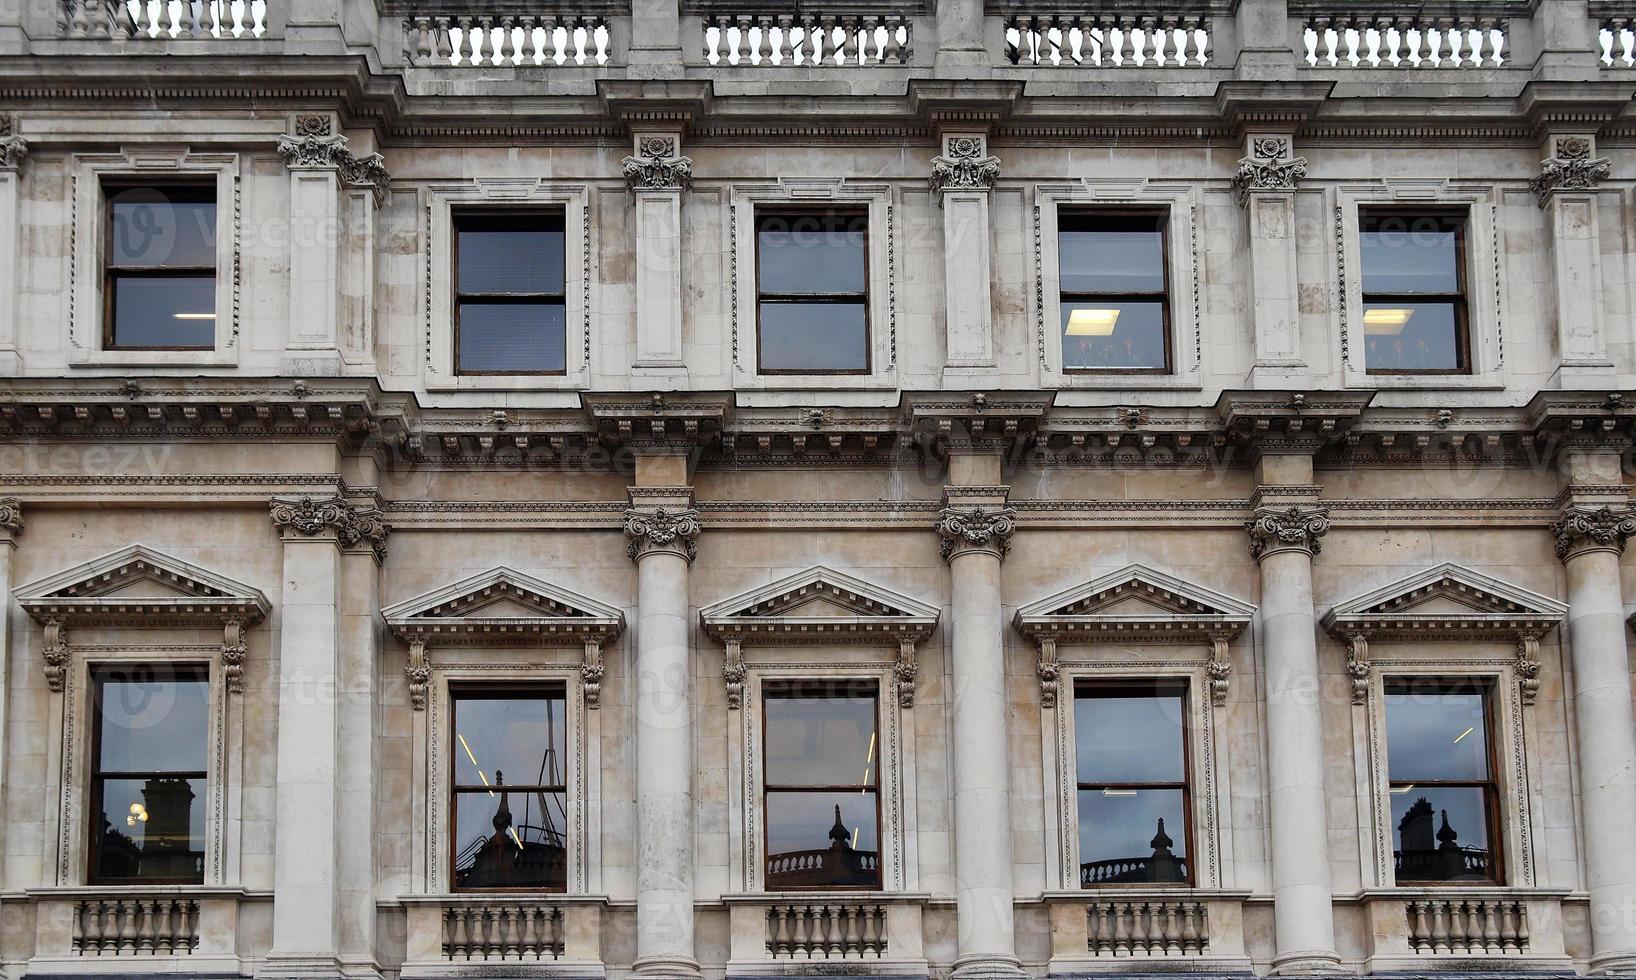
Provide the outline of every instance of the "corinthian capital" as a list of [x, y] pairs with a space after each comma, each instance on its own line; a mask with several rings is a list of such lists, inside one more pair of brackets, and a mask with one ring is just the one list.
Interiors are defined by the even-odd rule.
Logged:
[[15, 135], [0, 135], [0, 170], [13, 170], [17, 169], [28, 152], [28, 143], [23, 137]]
[[330, 533], [342, 547], [368, 546], [379, 560], [385, 556], [385, 542], [390, 530], [379, 509], [371, 504], [354, 504], [337, 497], [318, 500], [304, 497], [297, 499], [274, 498], [271, 503], [270, 514], [272, 523], [287, 536], [313, 537]]
[[305, 118], [297, 123], [298, 135], [279, 137], [278, 152], [285, 158], [287, 167], [295, 169], [336, 171], [341, 181], [351, 186], [366, 187], [371, 190], [377, 206], [383, 202], [390, 180], [381, 154], [373, 153], [359, 157], [348, 148], [348, 137], [328, 132], [327, 128], [311, 124]]
[[1328, 509], [1291, 507], [1283, 509], [1265, 508], [1257, 510], [1253, 518], [1244, 525], [1249, 535], [1251, 556], [1258, 561], [1270, 554], [1287, 550], [1301, 550], [1314, 555], [1321, 551], [1320, 539], [1329, 529]]
[[691, 159], [679, 154], [677, 139], [673, 136], [643, 136], [638, 139], [635, 156], [626, 156], [622, 162], [623, 175], [631, 191], [647, 189], [668, 189], [685, 190], [692, 184]]
[[1002, 558], [1009, 552], [1009, 540], [1015, 529], [1015, 511], [1010, 508], [986, 509], [981, 506], [969, 509], [943, 508], [934, 526], [941, 539], [940, 554], [946, 561], [969, 551], [988, 551]]
[[943, 154], [933, 158], [929, 181], [932, 192], [939, 196], [950, 190], [990, 190], [994, 185], [1000, 173], [1000, 159], [988, 154], [984, 137], [977, 135], [947, 136]]
[[1260, 191], [1294, 191], [1307, 173], [1307, 162], [1305, 158], [1293, 155], [1290, 138], [1282, 135], [1252, 135], [1247, 142], [1248, 154], [1238, 161], [1238, 169], [1231, 182], [1237, 204], [1246, 207], [1252, 193]]
[[1553, 140], [1553, 155], [1542, 161], [1540, 173], [1529, 181], [1540, 208], [1546, 206], [1554, 192], [1568, 190], [1592, 190], [1611, 175], [1611, 168], [1609, 158], [1595, 156], [1593, 139], [1586, 136], [1556, 136]]
[[1618, 555], [1622, 552], [1629, 537], [1636, 533], [1636, 515], [1629, 509], [1614, 510], [1606, 505], [1600, 508], [1570, 507], [1564, 510], [1561, 518], [1549, 527], [1556, 540], [1556, 555], [1565, 561], [1581, 554], [1598, 551], [1608, 551]]
[[696, 539], [702, 529], [697, 510], [692, 509], [674, 510], [659, 508], [653, 511], [625, 510], [625, 532], [628, 539], [627, 554], [636, 561], [650, 554], [659, 553], [678, 554], [691, 564], [696, 555]]
[[7, 535], [14, 537], [22, 534], [24, 527], [21, 502], [15, 497], [2, 497], [0, 501], [0, 537]]

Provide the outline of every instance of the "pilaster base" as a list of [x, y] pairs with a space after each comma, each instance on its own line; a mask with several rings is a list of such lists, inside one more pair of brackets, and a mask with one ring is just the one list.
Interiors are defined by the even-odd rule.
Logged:
[[1344, 969], [1341, 965], [1337, 954], [1327, 951], [1309, 951], [1292, 952], [1275, 957], [1270, 971], [1272, 976], [1289, 977], [1332, 976], [1349, 975], [1350, 971]]
[[651, 956], [637, 959], [633, 964], [633, 974], [637, 977], [658, 980], [699, 980], [701, 972], [697, 961], [689, 957], [677, 956]]
[[279, 980], [283, 978], [322, 978], [326, 980], [337, 980], [345, 973], [339, 960], [334, 957], [297, 954], [282, 955], [275, 953], [269, 955], [256, 973], [257, 980]]
[[951, 975], [951, 980], [1020, 980], [1027, 976], [1020, 966], [1017, 960], [1003, 957], [969, 957], [957, 961]]
[[1593, 955], [1588, 965], [1588, 973], [1594, 976], [1617, 977], [1636, 977], [1636, 949], [1623, 949]]

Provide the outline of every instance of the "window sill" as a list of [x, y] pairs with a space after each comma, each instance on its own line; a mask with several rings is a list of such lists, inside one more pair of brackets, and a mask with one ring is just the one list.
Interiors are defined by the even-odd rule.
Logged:
[[144, 367], [193, 368], [202, 367], [238, 367], [237, 349], [191, 350], [121, 350], [70, 348], [69, 366], [75, 368], [121, 368]]
[[914, 904], [923, 904], [932, 901], [930, 893], [912, 892], [891, 892], [876, 890], [829, 890], [815, 889], [798, 891], [775, 891], [751, 893], [734, 893], [721, 895], [722, 903], [728, 905], [751, 905], [777, 903], [800, 904], [831, 902], [856, 902]]

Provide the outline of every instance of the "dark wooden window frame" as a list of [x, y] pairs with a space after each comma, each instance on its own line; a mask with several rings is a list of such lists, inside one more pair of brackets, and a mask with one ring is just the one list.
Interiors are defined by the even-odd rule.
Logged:
[[1467, 240], [1470, 214], [1467, 208], [1413, 208], [1364, 206], [1359, 209], [1359, 245], [1364, 234], [1372, 230], [1371, 225], [1383, 219], [1398, 218], [1410, 221], [1427, 218], [1447, 223], [1455, 234], [1456, 293], [1395, 293], [1370, 291], [1367, 270], [1362, 269], [1360, 255], [1360, 308], [1373, 304], [1415, 304], [1427, 302], [1451, 302], [1454, 310], [1457, 367], [1453, 369], [1392, 369], [1370, 368], [1367, 361], [1367, 341], [1364, 346], [1365, 371], [1367, 375], [1396, 376], [1402, 375], [1443, 376], [1471, 375], [1472, 363], [1467, 295], [1469, 290]]
[[[1388, 797], [1392, 787], [1405, 784], [1450, 789], [1474, 788], [1483, 790], [1486, 831], [1489, 845], [1488, 878], [1482, 881], [1393, 879], [1398, 887], [1491, 887], [1505, 884], [1505, 855], [1497, 754], [1495, 716], [1495, 683], [1488, 677], [1460, 677], [1399, 675], [1385, 679], [1382, 692], [1389, 695], [1401, 691], [1412, 694], [1443, 693], [1476, 693], [1482, 696], [1484, 709], [1485, 759], [1488, 777], [1486, 781], [1452, 780], [1391, 780], [1391, 756], [1386, 758]], [[1396, 829], [1389, 824], [1384, 830], [1390, 838]], [[1388, 806], [1389, 813], [1395, 808]]]
[[[560, 207], [518, 208], [455, 207], [451, 212], [451, 306], [453, 326], [451, 360], [457, 376], [515, 376], [558, 377], [567, 376], [566, 308], [567, 274], [566, 211]], [[554, 229], [539, 227], [542, 219], [556, 222], [556, 230], [564, 236], [563, 290], [559, 292], [462, 292], [460, 281], [459, 248], [463, 221], [490, 221], [512, 225], [514, 230], [547, 231]], [[541, 371], [463, 369], [460, 364], [460, 314], [462, 302], [473, 301], [486, 305], [558, 305], [564, 308], [564, 364], [562, 369]]]
[[[781, 207], [757, 208], [754, 215], [757, 360], [757, 374], [775, 376], [869, 376], [873, 371], [872, 327], [869, 294], [871, 253], [869, 238], [869, 213], [867, 207]], [[761, 232], [767, 222], [783, 219], [793, 221], [812, 217], [861, 220], [864, 234], [863, 267], [863, 290], [858, 293], [769, 293], [762, 290]], [[860, 368], [834, 369], [771, 369], [763, 366], [765, 346], [762, 330], [762, 308], [764, 303], [797, 303], [861, 304], [864, 316], [864, 366]]]
[[763, 784], [761, 788], [762, 836], [762, 876], [767, 877], [767, 863], [771, 856], [767, 848], [770, 835], [768, 798], [774, 793], [793, 792], [822, 793], [849, 793], [859, 791], [856, 785], [835, 786], [779, 785], [771, 782], [771, 768], [766, 757], [767, 701], [791, 691], [799, 692], [802, 696], [823, 697], [823, 692], [845, 692], [848, 688], [868, 686], [875, 705], [874, 714], [876, 757], [873, 769], [873, 784], [868, 791], [874, 796], [877, 851], [876, 882], [872, 885], [841, 885], [797, 886], [786, 889], [792, 891], [879, 891], [885, 888], [880, 859], [885, 846], [881, 815], [881, 785], [880, 774], [884, 752], [881, 719], [882, 698], [878, 679], [858, 677], [771, 681], [764, 683], [761, 691]]
[[[458, 704], [464, 700], [522, 699], [532, 697], [561, 700], [563, 704], [565, 743], [572, 740], [567, 702], [567, 686], [564, 681], [520, 684], [489, 683], [451, 684], [449, 692], [449, 732], [448, 845], [449, 889], [455, 893], [514, 893], [519, 892], [566, 893], [566, 876], [563, 886], [503, 886], [477, 887], [456, 885], [456, 863], [459, 845], [458, 804], [460, 796], [489, 792], [494, 788], [480, 784], [460, 784], [456, 778], [460, 750], [458, 738], [453, 737], [458, 730]], [[568, 775], [566, 761], [563, 770], [564, 783], [560, 785], [506, 784], [506, 790], [522, 793], [562, 793], [566, 806], [568, 802]], [[569, 828], [564, 826], [565, 852], [570, 841]]]
[[[215, 261], [209, 266], [116, 266], [113, 261], [114, 222], [113, 215], [114, 199], [120, 194], [134, 190], [151, 189], [165, 194], [178, 203], [210, 203], [217, 206], [217, 235], [220, 231], [219, 197], [215, 183], [199, 179], [180, 178], [161, 180], [110, 180], [103, 182], [102, 234], [103, 246], [100, 258], [102, 266], [103, 314], [102, 341], [104, 350], [133, 352], [148, 351], [212, 351], [216, 349], [217, 322], [212, 324], [212, 341], [210, 345], [115, 345], [116, 283], [122, 279], [192, 278], [207, 275], [214, 281], [220, 275]], [[213, 310], [219, 319], [221, 310], [213, 305]]]
[[[205, 779], [207, 787], [211, 776], [208, 770], [103, 771], [101, 765], [103, 683], [114, 673], [148, 669], [154, 671], [155, 679], [163, 677], [180, 681], [203, 682], [210, 689], [209, 665], [200, 663], [166, 664], [109, 662], [91, 666], [90, 674], [92, 710], [90, 784], [86, 823], [88, 841], [86, 883], [90, 885], [149, 885], [202, 884], [204, 879], [203, 869], [198, 877], [103, 877], [97, 873], [100, 855], [101, 821], [104, 810], [104, 783], [110, 779], [157, 778]], [[208, 745], [209, 731], [200, 731], [200, 742]], [[210, 833], [207, 814], [206, 836]]]
[[[1075, 731], [1075, 777], [1076, 781], [1075, 812], [1077, 817], [1079, 792], [1090, 790], [1119, 789], [1146, 790], [1180, 790], [1184, 823], [1182, 835], [1187, 875], [1183, 882], [1152, 882], [1080, 886], [1085, 890], [1130, 888], [1135, 887], [1192, 888], [1197, 880], [1197, 856], [1194, 849], [1194, 820], [1191, 787], [1192, 763], [1191, 685], [1185, 677], [1111, 680], [1079, 679], [1074, 684], [1074, 700], [1147, 694], [1153, 697], [1174, 697], [1181, 707], [1182, 781], [1128, 782], [1077, 782], [1077, 748], [1080, 732]], [[1077, 819], [1072, 833], [1078, 834]]]
[[[1058, 344], [1063, 374], [1099, 375], [1120, 374], [1169, 375], [1174, 373], [1174, 349], [1172, 318], [1170, 259], [1170, 208], [1130, 208], [1110, 209], [1065, 205], [1058, 208], [1057, 222], [1059, 307], [1057, 316]], [[1064, 231], [1082, 230], [1071, 227], [1075, 223], [1090, 225], [1101, 219], [1139, 219], [1154, 219], [1161, 241], [1162, 290], [1157, 292], [1070, 292], [1064, 288], [1061, 261], [1061, 236]], [[1061, 310], [1064, 305], [1096, 302], [1156, 302], [1160, 303], [1165, 365], [1161, 367], [1069, 367], [1063, 344]]]

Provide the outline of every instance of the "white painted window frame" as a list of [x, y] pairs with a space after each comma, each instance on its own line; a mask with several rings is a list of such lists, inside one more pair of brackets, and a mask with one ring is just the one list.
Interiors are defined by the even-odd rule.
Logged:
[[[109, 154], [74, 154], [69, 161], [72, 250], [65, 293], [69, 298], [68, 362], [72, 368], [95, 369], [237, 367], [241, 348], [242, 225], [240, 195], [241, 157], [233, 153], [194, 153], [183, 147], [142, 147]], [[174, 351], [110, 350], [103, 347], [105, 223], [105, 182], [116, 180], [173, 180], [190, 178], [215, 183], [217, 212], [215, 328], [214, 350]]]
[[[1436, 389], [1503, 389], [1507, 382], [1504, 349], [1505, 301], [1501, 269], [1505, 252], [1503, 223], [1497, 217], [1503, 204], [1501, 187], [1490, 184], [1455, 183], [1444, 178], [1388, 178], [1378, 182], [1337, 185], [1328, 191], [1334, 245], [1329, 250], [1330, 281], [1339, 294], [1331, 308], [1331, 332], [1341, 365], [1344, 383], [1347, 388], [1415, 390]], [[1406, 375], [1366, 374], [1362, 312], [1363, 278], [1360, 236], [1360, 211], [1373, 207], [1416, 208], [1466, 211], [1465, 267], [1470, 372], [1466, 374]]]
[[[1035, 295], [1032, 306], [1035, 355], [1044, 387], [1068, 389], [1154, 389], [1197, 390], [1202, 387], [1203, 323], [1199, 226], [1204, 193], [1196, 183], [1171, 183], [1141, 179], [1084, 178], [1073, 183], [1043, 183], [1035, 186], [1033, 207]], [[1060, 334], [1061, 281], [1059, 250], [1060, 211], [1093, 213], [1099, 209], [1121, 211], [1135, 208], [1166, 213], [1166, 257], [1169, 288], [1171, 372], [1162, 374], [1064, 371]]]
[[[900, 353], [897, 327], [896, 286], [892, 278], [899, 272], [897, 212], [890, 184], [859, 182], [840, 177], [781, 178], [774, 184], [734, 184], [728, 191], [729, 213], [725, 231], [730, 295], [729, 320], [729, 350], [734, 388], [754, 390], [885, 389], [896, 388]], [[843, 209], [865, 208], [868, 227], [867, 309], [871, 366], [868, 374], [759, 374], [759, 360], [756, 215], [794, 208], [821, 208], [827, 206]]]
[[[419, 225], [422, 237], [422, 293], [416, 305], [420, 313], [419, 370], [425, 390], [439, 392], [486, 391], [574, 391], [589, 388], [594, 300], [599, 264], [590, 215], [591, 184], [554, 182], [543, 178], [495, 178], [425, 184], [419, 191]], [[565, 375], [459, 375], [455, 373], [454, 296], [455, 287], [453, 213], [456, 209], [560, 210], [564, 226]]]

